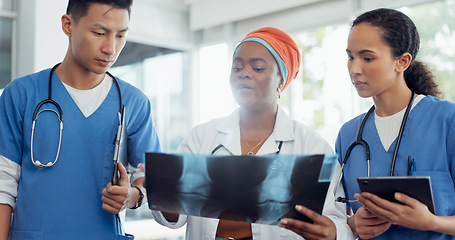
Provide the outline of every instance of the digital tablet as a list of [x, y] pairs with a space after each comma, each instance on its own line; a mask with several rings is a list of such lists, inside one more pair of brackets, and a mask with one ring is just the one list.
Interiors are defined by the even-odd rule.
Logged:
[[358, 185], [361, 192], [369, 192], [374, 194], [382, 198], [392, 202], [398, 202], [394, 196], [395, 192], [403, 193], [425, 204], [434, 215], [434, 207], [432, 191], [431, 182], [430, 176], [388, 176], [386, 177], [358, 177], [357, 180]]

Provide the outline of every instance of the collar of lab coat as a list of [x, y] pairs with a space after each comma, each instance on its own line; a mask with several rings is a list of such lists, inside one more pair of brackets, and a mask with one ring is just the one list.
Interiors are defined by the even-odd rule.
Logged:
[[[257, 154], [258, 155], [274, 154], [279, 150], [278, 147], [280, 141], [286, 142], [294, 140], [294, 124], [293, 122], [280, 106], [278, 106], [278, 109], [274, 129], [272, 133], [259, 150]], [[216, 127], [217, 131], [221, 136], [221, 144], [226, 147], [226, 149], [235, 155], [240, 155], [241, 153], [239, 120], [240, 116], [240, 110], [238, 107], [232, 114], [228, 116], [221, 122]]]

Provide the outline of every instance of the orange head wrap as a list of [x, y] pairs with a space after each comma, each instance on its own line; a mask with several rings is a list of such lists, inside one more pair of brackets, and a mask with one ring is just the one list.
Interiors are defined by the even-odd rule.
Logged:
[[240, 43], [237, 47], [241, 45], [243, 42], [250, 41], [258, 42], [268, 49], [277, 62], [284, 84], [283, 88], [280, 90], [282, 91], [289, 85], [292, 80], [296, 78], [298, 73], [301, 60], [300, 53], [298, 47], [292, 38], [288, 34], [281, 30], [276, 28], [270, 27], [265, 27], [253, 31], [246, 35], [244, 39]]

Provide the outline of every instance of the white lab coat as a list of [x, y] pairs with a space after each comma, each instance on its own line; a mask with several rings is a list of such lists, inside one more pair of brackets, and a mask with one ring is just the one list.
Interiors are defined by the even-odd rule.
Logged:
[[[239, 120], [239, 108], [229, 116], [212, 120], [208, 122], [195, 127], [181, 144], [178, 150], [180, 152], [204, 154], [210, 154], [220, 143], [224, 146], [212, 154], [222, 155], [241, 155]], [[274, 130], [257, 153], [257, 155], [275, 154], [278, 150], [279, 142], [284, 141], [279, 154], [310, 154], [333, 153], [332, 149], [326, 141], [314, 130], [300, 123], [289, 118], [282, 108], [278, 108], [278, 111]], [[182, 227], [187, 222], [186, 239], [193, 240], [214, 240], [215, 238], [219, 220], [215, 219], [190, 216], [180, 215], [177, 222], [168, 222], [160, 211], [152, 211], [156, 221], [161, 224], [173, 229]], [[331, 219], [335, 224], [337, 228], [337, 239], [354, 239], [352, 232], [347, 224], [346, 209], [345, 204], [339, 203], [335, 203], [335, 198], [333, 194], [333, 188], [336, 183], [336, 178], [341, 167], [337, 164], [334, 176], [330, 185], [323, 210], [323, 214]], [[260, 224], [252, 224], [253, 239], [267, 240], [286, 239], [304, 239], [290, 230], [278, 227]], [[344, 191], [341, 184], [337, 191], [337, 196], [344, 196]]]

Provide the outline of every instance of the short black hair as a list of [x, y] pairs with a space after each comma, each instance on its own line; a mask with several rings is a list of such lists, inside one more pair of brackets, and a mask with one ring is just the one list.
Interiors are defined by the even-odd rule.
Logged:
[[66, 13], [72, 16], [76, 23], [78, 22], [80, 18], [86, 15], [91, 4], [97, 3], [102, 4], [110, 5], [114, 8], [119, 9], [126, 9], [128, 12], [129, 17], [131, 14], [131, 9], [132, 1], [134, 0], [69, 0]]

